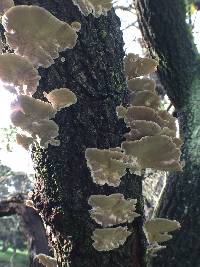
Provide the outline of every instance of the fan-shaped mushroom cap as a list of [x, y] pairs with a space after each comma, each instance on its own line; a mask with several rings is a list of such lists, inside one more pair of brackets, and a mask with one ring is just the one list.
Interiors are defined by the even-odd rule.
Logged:
[[123, 161], [124, 154], [121, 152], [111, 150], [107, 149], [87, 148], [85, 154], [86, 159], [87, 161], [87, 165], [90, 169], [92, 177], [94, 182], [100, 185], [103, 185], [107, 183], [110, 186], [115, 186], [115, 187], [119, 186], [120, 182], [120, 178], [126, 173], [126, 166]]
[[170, 232], [171, 232], [176, 230], [180, 228], [180, 223], [174, 220], [172, 220], [161, 218], [154, 218], [156, 219], [149, 220], [145, 223], [144, 228], [146, 234], [149, 242], [150, 244], [156, 242], [164, 242], [169, 240], [173, 237], [167, 233]]
[[129, 141], [133, 141], [141, 139], [143, 137], [148, 136], [152, 136], [160, 134], [161, 130], [161, 128], [157, 123], [150, 121], [140, 120], [136, 120], [132, 122], [130, 126], [131, 126], [131, 130], [130, 132], [125, 134], [124, 137]]
[[14, 1], [12, 0], [1, 0], [0, 3], [0, 16], [4, 14], [8, 9], [14, 6]]
[[38, 122], [33, 122], [31, 132], [33, 137], [35, 137], [40, 146], [46, 148], [48, 147], [48, 144], [55, 145], [53, 146], [58, 146], [60, 145], [60, 141], [59, 140], [55, 140], [56, 136], [57, 138], [59, 134], [59, 128], [57, 124], [52, 120], [42, 120]]
[[20, 56], [14, 54], [8, 53], [0, 55], [0, 78], [4, 84], [5, 83], [11, 85], [12, 89], [11, 91], [14, 93], [32, 95], [36, 90], [39, 83], [40, 77], [37, 70], [34, 67], [28, 60]]
[[126, 141], [122, 143], [122, 147], [127, 155], [130, 155], [137, 158], [138, 162], [142, 169], [147, 168], [153, 168], [158, 170], [171, 171], [180, 171], [182, 168], [180, 162], [180, 154], [181, 154], [180, 150], [173, 141], [170, 137], [162, 135], [158, 135], [156, 136], [150, 136], [144, 137], [137, 141]]
[[32, 120], [30, 120], [30, 118], [25, 115], [21, 110], [14, 110], [13, 112], [12, 110], [11, 117], [10, 115], [11, 119], [11, 120], [14, 126], [16, 127], [20, 127], [22, 130], [26, 130], [32, 127]]
[[127, 113], [125, 115], [124, 121], [128, 126], [132, 124], [136, 120], [140, 120], [149, 121], [157, 123], [160, 127], [164, 127], [165, 125], [165, 121], [161, 118], [158, 115], [154, 109], [148, 107], [142, 106], [132, 106], [127, 109]]
[[155, 81], [149, 78], [136, 78], [128, 80], [128, 87], [129, 91], [131, 91], [132, 92], [145, 90], [153, 92], [155, 91], [155, 87], [156, 85]]
[[160, 97], [154, 92], [146, 90], [144, 90], [142, 91], [132, 92], [130, 95], [130, 104], [134, 106], [145, 106], [150, 107], [154, 109], [157, 109], [160, 105]]
[[52, 106], [52, 105], [46, 102], [31, 97], [26, 95], [19, 95], [15, 101], [10, 105], [12, 105], [12, 109], [16, 110], [20, 110], [27, 116], [32, 119], [32, 121], [36, 120], [53, 118], [55, 116], [56, 112], [56, 111]]
[[119, 247], [119, 246], [124, 244], [127, 238], [127, 237], [131, 235], [131, 232], [127, 230], [127, 227], [118, 227], [116, 228], [111, 228], [99, 229], [95, 229], [95, 232], [94, 230], [92, 238], [95, 242], [93, 244], [94, 248], [99, 251], [109, 251]]
[[128, 79], [129, 81], [129, 79], [145, 75], [153, 73], [156, 69], [158, 65], [158, 63], [156, 60], [147, 58], [140, 58], [139, 55], [138, 55], [131, 53], [124, 58], [124, 63], [125, 73]]
[[175, 118], [170, 114], [166, 111], [157, 111], [151, 108], [143, 106], [132, 106], [127, 109], [124, 120], [127, 125], [127, 126], [131, 126], [132, 123], [137, 120], [141, 120], [154, 122], [156, 123], [162, 128], [166, 127], [175, 132], [176, 132], [176, 129]]
[[165, 110], [159, 110], [157, 113], [159, 117], [163, 119], [165, 122], [165, 127], [168, 127], [170, 130], [175, 131], [176, 131], [176, 120], [170, 113]]
[[34, 257], [40, 262], [38, 263], [40, 263], [47, 267], [57, 267], [57, 263], [56, 259], [51, 257], [44, 254], [39, 254]]
[[54, 63], [54, 59], [59, 56], [59, 52], [63, 51], [68, 48], [72, 49], [75, 45], [78, 37], [76, 32], [78, 27], [75, 28], [53, 16], [52, 14], [43, 8], [36, 6], [19, 5], [11, 8], [5, 13], [2, 19], [2, 23], [6, 31], [5, 36], [6, 36], [7, 42], [10, 46], [14, 50], [16, 54], [27, 57], [34, 65], [39, 66], [48, 67]]
[[54, 109], [59, 110], [63, 108], [71, 106], [71, 105], [76, 103], [77, 101], [76, 95], [73, 92], [66, 88], [61, 88], [59, 89], [55, 89], [49, 93], [44, 93], [44, 95], [51, 104], [52, 105]]
[[29, 137], [25, 135], [20, 134], [16, 134], [16, 138], [17, 144], [21, 145], [21, 146], [27, 150], [28, 150], [31, 144], [33, 144], [34, 140], [32, 137]]
[[130, 223], [137, 217], [139, 216], [139, 214], [135, 212], [136, 207], [135, 206], [138, 200], [134, 199], [125, 200], [123, 195], [118, 193], [117, 194], [113, 194], [108, 196], [104, 195], [93, 195], [89, 198], [88, 202], [90, 206], [91, 205], [93, 209], [90, 212], [92, 220], [93, 219], [99, 224], [103, 226], [111, 226], [127, 222]]
[[74, 4], [74, 5], [78, 6], [79, 9], [84, 16], [89, 16], [87, 15], [92, 14], [96, 17], [98, 17], [102, 15], [107, 15], [107, 13], [112, 7], [112, 0], [72, 0]]

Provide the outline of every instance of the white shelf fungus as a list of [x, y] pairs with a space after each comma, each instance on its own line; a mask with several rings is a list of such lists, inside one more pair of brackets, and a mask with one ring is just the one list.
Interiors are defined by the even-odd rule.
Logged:
[[160, 98], [155, 92], [147, 91], [149, 90], [145, 90], [143, 91], [138, 91], [130, 93], [130, 99], [129, 101], [131, 105], [136, 106], [145, 106], [150, 107], [156, 109], [160, 106]]
[[141, 139], [142, 137], [149, 136], [159, 135], [161, 132], [161, 128], [157, 123], [150, 121], [140, 120], [136, 120], [131, 123], [131, 131], [125, 134], [124, 137], [125, 137], [127, 141], [133, 141]]
[[131, 235], [131, 232], [127, 230], [127, 227], [118, 227], [116, 228], [111, 228], [99, 229], [95, 229], [95, 232], [94, 230], [92, 238], [95, 242], [93, 244], [94, 248], [99, 251], [109, 251], [119, 247], [119, 246], [124, 244], [127, 238], [127, 237]]
[[1, 16], [10, 8], [14, 6], [14, 1], [12, 0], [1, 0], [0, 3], [0, 16]]
[[63, 108], [68, 107], [76, 103], [77, 101], [76, 95], [73, 92], [66, 88], [61, 88], [59, 89], [55, 89], [49, 93], [44, 93], [44, 95], [51, 104], [52, 105], [54, 109], [59, 110]]
[[107, 149], [88, 148], [87, 150], [86, 148], [85, 156], [87, 161], [87, 165], [90, 169], [93, 180], [96, 184], [103, 185], [107, 183], [109, 186], [113, 186], [115, 187], [119, 186], [120, 182], [120, 178], [126, 173], [126, 166], [123, 161], [124, 154], [121, 152], [108, 149]]
[[122, 148], [125, 152], [125, 154], [130, 155], [137, 158], [137, 162], [141, 167], [141, 169], [150, 168], [166, 171], [173, 171], [171, 170], [181, 171], [182, 167], [180, 163], [180, 157], [181, 153], [180, 150], [173, 141], [173, 139], [167, 136], [163, 135], [158, 135], [156, 136], [148, 136], [144, 137], [139, 140], [135, 141], [126, 141], [122, 143]]
[[146, 222], [144, 225], [144, 230], [147, 236], [147, 238], [150, 244], [155, 242], [159, 243], [167, 241], [171, 239], [173, 237], [167, 233], [170, 232], [171, 232], [176, 230], [180, 228], [180, 223], [174, 220], [172, 220], [161, 218], [156, 218]]
[[156, 60], [147, 58], [140, 58], [139, 55], [138, 55], [131, 53], [124, 58], [124, 65], [125, 73], [128, 79], [134, 78], [137, 77], [142, 76], [153, 73], [156, 69], [158, 65], [158, 63]]
[[155, 89], [156, 85], [155, 81], [149, 78], [143, 77], [145, 78], [136, 78], [128, 80], [128, 88], [130, 92], [141, 91], [146, 90], [150, 91], [155, 92]]
[[124, 223], [126, 222], [131, 223], [136, 217], [140, 216], [139, 214], [135, 212], [136, 207], [135, 206], [138, 200], [134, 199], [125, 200], [123, 195], [118, 193], [107, 196], [105, 195], [93, 195], [89, 197], [88, 203], [92, 206], [92, 210], [90, 212], [92, 220], [93, 219], [99, 224], [105, 227]]
[[96, 17], [98, 17], [102, 15], [107, 15], [107, 13], [112, 7], [112, 0], [72, 0], [74, 4], [74, 5], [78, 6], [79, 9], [84, 16], [89, 16], [87, 15], [92, 14]]
[[31, 144], [33, 144], [34, 140], [32, 137], [29, 137], [25, 135], [21, 134], [16, 134], [16, 141], [18, 145], [21, 145], [24, 149], [28, 150]]
[[47, 267], [57, 267], [57, 263], [56, 259], [51, 257], [44, 254], [39, 254], [35, 256], [35, 260], [36, 258], [39, 262], [40, 263]]
[[76, 31], [80, 29], [80, 23], [78, 28], [78, 22], [76, 22], [76, 27], [72, 27], [68, 24], [58, 19], [49, 12], [43, 8], [36, 6], [19, 5], [11, 8], [3, 15], [2, 19], [2, 23], [4, 27], [6, 32], [5, 34], [7, 42], [12, 49], [14, 49], [15, 53], [19, 55], [24, 56], [30, 60], [34, 65], [39, 66], [48, 67], [54, 63], [54, 59], [59, 57], [59, 52], [63, 51], [68, 48], [72, 49], [75, 45], [78, 37]]
[[167, 111], [163, 111], [159, 110], [157, 111], [149, 107], [141, 106], [131, 106], [127, 108], [127, 112], [124, 116], [124, 120], [128, 127], [135, 128], [135, 126], [134, 126], [137, 121], [152, 122], [156, 123], [161, 129], [159, 134], [163, 134], [176, 137], [176, 126], [175, 119], [170, 113], [169, 115]]
[[23, 112], [24, 114], [28, 116], [34, 120], [47, 119], [55, 117], [56, 111], [52, 106], [50, 103], [25, 95], [19, 95], [15, 101], [11, 104], [13, 110], [19, 110]]
[[59, 134], [59, 128], [57, 124], [52, 120], [42, 120], [38, 122], [33, 122], [31, 132], [32, 136], [36, 139], [40, 146], [43, 147], [47, 148], [49, 143], [50, 144], [55, 146], [59, 146], [60, 145], [60, 141], [59, 140], [55, 140], [56, 136], [57, 138]]
[[5, 88], [7, 89], [13, 93], [18, 94], [24, 94], [31, 95], [36, 92], [37, 87], [39, 84], [40, 77], [37, 70], [34, 67], [28, 60], [20, 56], [14, 54], [6, 53], [7, 54], [0, 55], [0, 80], [4, 83], [8, 85], [10, 85]]
[[[60, 146], [60, 141], [54, 139], [59, 135], [59, 127], [54, 121], [49, 119], [55, 117], [56, 111], [50, 104], [34, 98], [24, 95], [19, 95], [16, 100], [12, 103], [12, 107], [13, 111], [11, 114], [11, 120], [14, 125], [15, 126], [20, 128], [24, 131], [30, 134], [33, 139], [32, 142], [37, 143], [42, 147], [48, 147], [49, 143], [56, 146]], [[31, 140], [30, 136], [21, 135], [17, 135], [18, 143], [19, 143], [26, 148], [28, 148], [30, 144]]]

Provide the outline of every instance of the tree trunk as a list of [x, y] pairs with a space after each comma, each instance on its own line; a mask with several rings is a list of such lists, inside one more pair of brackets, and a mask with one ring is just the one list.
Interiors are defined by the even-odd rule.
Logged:
[[[85, 154], [86, 148], [103, 148], [116, 147], [120, 145], [125, 128], [124, 124], [118, 121], [115, 111], [116, 106], [125, 103], [126, 89], [126, 83], [123, 71], [123, 60], [124, 56], [122, 34], [120, 30], [120, 22], [113, 10], [106, 16], [102, 16], [97, 19], [91, 15], [87, 17], [82, 16], [77, 7], [73, 5], [71, 0], [34, 0], [30, 1], [16, 0], [16, 4], [34, 4], [44, 7], [58, 18], [67, 22], [80, 21], [82, 26], [76, 47], [72, 50], [60, 53], [60, 57], [56, 61], [49, 69], [38, 69], [42, 78], [35, 97], [43, 99], [43, 90], [51, 91], [56, 88], [65, 87], [69, 88], [77, 95], [78, 103], [57, 113], [55, 120], [60, 127], [59, 138], [62, 144], [58, 147], [49, 145], [48, 149], [34, 149], [32, 156], [36, 169], [36, 183], [33, 199], [45, 222], [51, 229], [49, 236], [59, 262], [59, 266], [68, 266], [67, 261], [70, 267], [139, 267], [144, 266], [145, 241], [142, 231], [143, 205], [142, 192], [142, 183], [141, 178], [128, 174], [123, 178], [119, 188], [104, 186], [98, 186], [93, 183], [90, 173], [86, 165]], [[95, 194], [109, 194], [118, 192], [123, 193], [126, 198], [138, 198], [137, 210], [142, 216], [128, 226], [133, 232], [124, 246], [109, 252], [98, 252], [93, 248], [91, 236], [94, 229], [99, 227], [91, 219], [88, 211], [90, 207], [87, 202], [90, 195]], [[65, 62], [61, 62], [61, 57], [65, 57]]]
[[28, 246], [29, 256], [29, 267], [43, 267], [43, 265], [38, 263], [38, 261], [34, 259], [36, 255], [42, 253], [48, 255], [49, 255], [49, 248], [47, 239], [44, 227], [41, 219], [37, 212], [32, 208], [24, 206], [24, 196], [20, 194], [17, 195], [6, 200], [2, 200], [0, 203], [0, 217], [6, 216], [10, 216], [16, 214], [17, 214], [21, 217], [24, 224], [24, 227], [28, 236], [28, 240], [29, 248]]
[[175, 219], [181, 223], [181, 230], [173, 235], [173, 239], [167, 243], [167, 249], [163, 250], [153, 262], [153, 266], [160, 267], [168, 266], [173, 267], [196, 267], [200, 266], [199, 250], [200, 249], [199, 228], [200, 214], [199, 209], [200, 171], [200, 146], [199, 142], [200, 132], [200, 110], [199, 106], [200, 94], [199, 66], [196, 49], [193, 43], [191, 34], [185, 22], [185, 16], [184, 1], [180, 0], [136, 0], [136, 6], [141, 30], [151, 55], [156, 56], [160, 59], [160, 66], [158, 70], [159, 76], [167, 91], [167, 93], [175, 107], [177, 116], [180, 124], [180, 135], [184, 142], [182, 150], [182, 160], [186, 162], [182, 173], [171, 173], [168, 178], [166, 186], [156, 212], [156, 217], [166, 217], [171, 219]]

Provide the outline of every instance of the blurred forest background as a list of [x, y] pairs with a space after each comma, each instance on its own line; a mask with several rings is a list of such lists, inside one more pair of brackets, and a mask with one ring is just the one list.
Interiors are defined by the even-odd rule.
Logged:
[[[27, 197], [28, 193], [32, 190], [34, 173], [31, 164], [30, 156], [21, 148], [16, 147], [15, 142], [15, 128], [11, 126], [9, 119], [9, 115], [5, 114], [4, 122], [0, 121], [0, 209], [0, 267], [27, 267], [31, 251], [34, 250], [33, 238], [34, 233], [30, 233], [30, 229], [26, 229], [29, 222], [29, 216], [31, 216], [24, 203]], [[126, 53], [136, 53], [144, 56], [146, 52], [143, 45], [133, 1], [134, 0], [120, 0], [114, 1], [116, 12], [121, 20], [121, 28], [124, 35], [125, 48]], [[150, 170], [145, 173], [144, 185], [145, 209], [147, 217], [151, 217], [164, 186], [165, 182], [166, 173], [162, 172], [153, 172]], [[200, 46], [198, 42], [198, 29], [200, 25], [200, 18], [198, 10], [200, 9], [200, 2], [187, 0], [187, 21], [193, 34], [196, 45]], [[161, 85], [157, 76], [153, 76], [157, 83], [157, 89], [162, 97], [163, 101], [163, 109], [167, 109], [173, 112], [173, 107], [167, 97], [164, 89]], [[9, 100], [6, 104], [9, 105]], [[33, 210], [32, 207], [28, 209]]]

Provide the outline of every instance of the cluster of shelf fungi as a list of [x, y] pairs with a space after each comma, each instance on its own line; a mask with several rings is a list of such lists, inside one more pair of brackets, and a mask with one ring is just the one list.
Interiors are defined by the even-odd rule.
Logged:
[[[49, 68], [59, 56], [59, 52], [75, 47], [81, 26], [79, 22], [74, 21], [71, 25], [58, 19], [42, 7], [21, 5], [15, 6], [12, 0], [2, 0], [0, 4], [0, 12], [2, 16], [2, 24], [5, 30], [6, 43], [15, 53], [5, 53], [0, 55], [0, 78], [5, 88], [17, 96], [11, 105], [12, 112], [11, 117], [12, 123], [19, 129], [15, 140], [27, 150], [34, 146], [45, 148], [49, 145], [60, 146], [58, 125], [52, 120], [57, 112], [78, 102], [76, 96], [69, 88], [56, 88], [50, 92], [44, 92], [45, 102], [31, 97], [36, 91], [39, 84], [40, 76], [38, 72], [38, 67]], [[116, 111], [119, 119], [123, 119], [129, 131], [124, 135], [125, 140], [120, 147], [107, 149], [87, 148], [85, 154], [87, 165], [90, 170], [93, 181], [100, 186], [106, 184], [113, 187], [119, 186], [122, 177], [126, 174], [127, 170], [131, 173], [140, 175], [142, 171], [147, 168], [165, 171], [181, 171], [180, 150], [182, 143], [180, 139], [176, 137], [176, 128], [175, 119], [166, 111], [160, 109], [160, 99], [155, 90], [155, 82], [146, 76], [155, 71], [157, 63], [154, 59], [141, 58], [137, 55], [129, 54], [124, 58], [124, 70], [127, 80], [129, 92], [129, 107], [117, 106]], [[91, 195], [87, 202], [93, 208], [89, 211], [91, 217], [100, 227], [93, 232], [94, 248], [99, 251], [109, 251], [123, 245], [132, 233], [128, 230], [128, 226], [119, 226], [123, 224], [130, 224], [140, 215], [136, 211], [137, 199], [125, 199], [121, 193], [107, 195]], [[158, 244], [173, 238], [169, 233], [181, 227], [177, 221], [160, 218], [155, 218], [144, 222], [144, 230], [151, 250], [155, 253], [165, 247]], [[84, 16], [92, 14], [96, 17], [106, 14], [112, 7], [112, 0], [72, 0]], [[48, 267], [57, 267], [57, 260], [44, 254], [40, 254], [35, 257], [44, 265]], [[29, 201], [29, 205], [34, 204]]]

